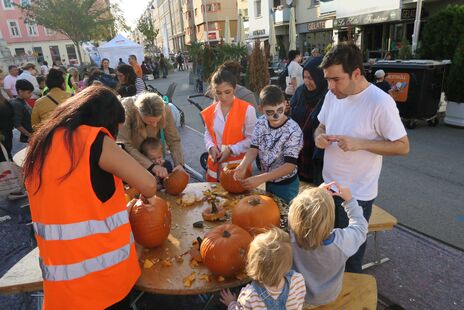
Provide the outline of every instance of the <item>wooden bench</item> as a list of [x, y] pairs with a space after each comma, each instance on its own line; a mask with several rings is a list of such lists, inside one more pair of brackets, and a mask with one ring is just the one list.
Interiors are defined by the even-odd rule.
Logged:
[[[362, 266], [363, 270], [374, 266], [382, 264], [390, 260], [388, 257], [380, 258], [379, 247], [378, 232], [392, 230], [397, 223], [397, 219], [386, 211], [382, 209], [378, 206], [374, 204], [372, 208], [372, 213], [368, 225], [368, 231], [373, 234], [374, 240], [375, 260], [371, 262], [367, 263]], [[300, 182], [300, 193], [305, 189], [310, 188], [315, 186], [315, 185], [301, 181]]]
[[349, 273], [345, 272], [343, 279], [342, 290], [336, 300], [329, 304], [321, 306], [306, 306], [302, 309], [308, 310], [310, 309], [325, 310], [338, 310], [342, 309], [347, 310], [375, 310], [377, 307], [377, 289], [376, 280], [372, 275]]

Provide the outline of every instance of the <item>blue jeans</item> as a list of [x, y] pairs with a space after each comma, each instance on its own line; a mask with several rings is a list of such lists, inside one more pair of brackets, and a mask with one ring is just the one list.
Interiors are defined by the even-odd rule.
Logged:
[[[367, 241], [361, 245], [356, 253], [347, 260], [345, 267], [345, 272], [362, 273], [362, 262], [363, 258], [366, 248]], [[334, 197], [335, 205], [335, 228], [344, 228], [348, 226], [349, 220], [347, 215], [344, 209], [340, 204], [344, 201], [339, 197]], [[363, 215], [366, 220], [369, 221], [372, 211], [372, 206], [374, 202], [374, 199], [369, 201], [362, 201], [358, 200], [358, 204], [362, 207], [363, 211]]]
[[291, 183], [287, 184], [281, 184], [269, 182], [266, 183], [266, 191], [271, 193], [283, 200], [286, 204], [290, 204], [291, 200], [297, 196], [299, 191], [299, 180], [298, 175]]

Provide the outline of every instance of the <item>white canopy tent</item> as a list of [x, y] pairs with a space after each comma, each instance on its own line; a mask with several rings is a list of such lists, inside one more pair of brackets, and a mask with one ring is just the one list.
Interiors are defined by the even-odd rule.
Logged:
[[128, 59], [129, 55], [135, 55], [139, 64], [143, 61], [144, 55], [144, 48], [140, 45], [128, 39], [123, 36], [118, 34], [117, 36], [108, 42], [102, 45], [98, 48], [99, 54], [100, 52], [101, 59], [106, 58], [110, 59], [110, 67], [116, 68], [119, 62], [119, 58], [123, 58], [122, 59], [124, 63], [128, 64]]

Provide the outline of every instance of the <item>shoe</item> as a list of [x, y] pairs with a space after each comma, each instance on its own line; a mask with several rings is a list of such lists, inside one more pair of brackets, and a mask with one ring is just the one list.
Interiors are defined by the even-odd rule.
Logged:
[[25, 192], [13, 192], [15, 193], [11, 193], [8, 195], [8, 199], [11, 200], [16, 200], [20, 199], [25, 198], [27, 197], [27, 193]]

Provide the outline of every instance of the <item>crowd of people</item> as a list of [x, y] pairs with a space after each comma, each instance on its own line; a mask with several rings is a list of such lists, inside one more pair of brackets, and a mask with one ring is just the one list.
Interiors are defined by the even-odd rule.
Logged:
[[[253, 102], [248, 89], [238, 84], [240, 64], [226, 61], [211, 77], [210, 93], [215, 99], [201, 114], [205, 125], [204, 141], [208, 156], [206, 180], [217, 183], [222, 166], [237, 164], [234, 178], [250, 191], [265, 183], [266, 190], [289, 204], [289, 234], [277, 228], [257, 236], [249, 248], [246, 272], [253, 281], [242, 289], [238, 297], [228, 291], [221, 292], [221, 301], [231, 309], [301, 309], [303, 303], [314, 306], [331, 303], [340, 293], [344, 271], [361, 272], [368, 223], [377, 190], [383, 155], [403, 155], [409, 153], [409, 142], [393, 98], [366, 80], [361, 51], [354, 44], [342, 43], [333, 47], [324, 57], [315, 55], [301, 68], [301, 55], [293, 54], [289, 67], [291, 92], [285, 92], [277, 86], [268, 85], [259, 93], [259, 103]], [[0, 97], [1, 131], [11, 153], [11, 130], [16, 127], [21, 133], [21, 140], [30, 143], [24, 166], [25, 179], [42, 265], [46, 308], [59, 308], [64, 301], [70, 308], [98, 307], [127, 308], [130, 291], [141, 273], [124, 200], [124, 182], [138, 189], [149, 203], [170, 171], [184, 169], [182, 143], [171, 110], [159, 95], [143, 92], [143, 63], [140, 67], [135, 56], [130, 56], [128, 65], [121, 62], [115, 71], [104, 58], [101, 68], [93, 68], [83, 84], [71, 73], [58, 68], [50, 68], [45, 80], [47, 92], [36, 92], [38, 97], [32, 106], [30, 100], [36, 89], [27, 74], [34, 76], [35, 67], [24, 66], [27, 78], [17, 78], [13, 88], [5, 88], [7, 99]], [[299, 193], [300, 179], [321, 186]], [[255, 160], [260, 173], [247, 177]], [[118, 81], [113, 87], [107, 84], [106, 78]], [[17, 74], [16, 67], [10, 67], [10, 76]], [[166, 157], [166, 147], [170, 151], [172, 163]], [[50, 201], [60, 201], [60, 211]]]

